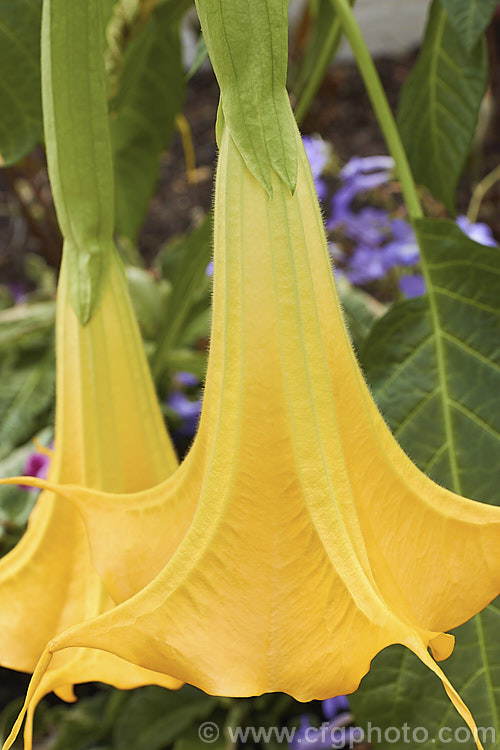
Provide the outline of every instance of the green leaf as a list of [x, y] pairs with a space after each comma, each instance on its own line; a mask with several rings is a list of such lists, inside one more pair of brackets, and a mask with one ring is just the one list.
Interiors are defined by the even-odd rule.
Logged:
[[[395, 436], [416, 463], [438, 482], [459, 493], [483, 502], [500, 504], [500, 413], [497, 407], [500, 388], [500, 312], [497, 295], [500, 281], [500, 254], [498, 248], [484, 247], [465, 237], [452, 221], [423, 219], [415, 223], [427, 277], [427, 295], [395, 305], [373, 327], [361, 352], [361, 358], [375, 397]], [[439, 741], [437, 730], [440, 726], [459, 727], [461, 723], [437, 679], [405, 649], [393, 647], [378, 655], [353, 700], [357, 720], [364, 724], [369, 721], [382, 727], [421, 726], [429, 730], [429, 742], [418, 746], [447, 750], [448, 741]], [[470, 708], [479, 726], [493, 727], [500, 742], [500, 650], [498, 643], [500, 612], [495, 604], [457, 630], [457, 647], [444, 666], [445, 671]], [[409, 746], [402, 741], [390, 745], [397, 749]], [[472, 750], [474, 743], [470, 741], [459, 746]], [[486, 742], [487, 749], [500, 746]]]
[[186, 685], [181, 691], [170, 691], [153, 686], [149, 686], [135, 691], [128, 702], [126, 711], [121, 714], [116, 723], [114, 733], [114, 745], [117, 750], [164, 750], [175, 740], [183, 735], [197, 720], [201, 720], [210, 715], [217, 705], [218, 700]]
[[456, 188], [473, 140], [480, 106], [486, 89], [488, 72], [486, 47], [482, 39], [470, 53], [465, 53], [461, 43], [439, 0], [433, 0], [422, 48], [417, 62], [402, 88], [398, 114], [399, 127], [415, 178], [420, 183], [428, 188], [436, 199], [444, 203], [450, 213], [454, 213]]
[[105, 689], [90, 697], [79, 701], [70, 708], [57, 706], [47, 712], [45, 719], [46, 729], [51, 739], [49, 746], [51, 750], [88, 750], [92, 748], [102, 750], [111, 738], [114, 724], [121, 712], [126, 711], [130, 694], [125, 691]]
[[[403, 647], [394, 646], [383, 651], [373, 660], [370, 672], [363, 680], [359, 689], [350, 699], [354, 708], [357, 724], [365, 728], [369, 722], [382, 730], [382, 743], [375, 734], [370, 739], [377, 748], [393, 748], [397, 750], [406, 750], [410, 747], [418, 747], [424, 750], [445, 750], [458, 747], [468, 750], [476, 750], [476, 744], [468, 734], [459, 715], [450, 702], [440, 683], [412, 653]], [[450, 680], [472, 712], [479, 730], [479, 736], [486, 750], [498, 750], [500, 743], [498, 712], [500, 708], [500, 649], [498, 645], [498, 630], [500, 626], [499, 600], [453, 633], [457, 638], [454, 654], [441, 665]], [[384, 742], [384, 733], [389, 727], [402, 728], [406, 724], [409, 728], [410, 742], [405, 742], [403, 733], [398, 741]], [[428, 741], [411, 742], [412, 733], [419, 726], [428, 732]], [[442, 727], [448, 728], [440, 737], [439, 733]], [[393, 730], [387, 737], [396, 737]]]
[[135, 266], [128, 266], [126, 270], [127, 280], [136, 318], [139, 324], [143, 340], [153, 341], [159, 336], [165, 326], [167, 301], [171, 290], [170, 284], [164, 279], [157, 281], [151, 273]]
[[53, 406], [55, 386], [55, 370], [53, 349], [41, 352], [17, 353], [3, 358], [0, 367], [0, 381], [2, 385], [0, 392], [0, 458], [7, 456], [13, 449], [30, 439], [40, 429], [46, 425]]
[[206, 274], [206, 269], [212, 253], [212, 217], [209, 213], [200, 226], [192, 233], [164, 251], [160, 257], [159, 262], [162, 275], [172, 283], [172, 292], [168, 298], [165, 318], [168, 322], [168, 326], [164, 326], [163, 335], [160, 339], [157, 353], [152, 369], [156, 375], [162, 373], [168, 364], [172, 350], [178, 348], [179, 343], [185, 343], [186, 330], [190, 324], [196, 322], [205, 313], [209, 306], [209, 280]]
[[200, 737], [199, 728], [191, 728], [174, 744], [173, 750], [207, 750], [207, 745], [212, 750], [229, 750], [232, 746], [222, 731], [218, 737], [208, 742]]
[[129, 45], [124, 58], [118, 94], [112, 103], [111, 130], [115, 179], [115, 192], [116, 209], [115, 223], [116, 231], [134, 240], [139, 231], [158, 180], [161, 153], [168, 145], [174, 132], [176, 115], [181, 111], [184, 97], [184, 81], [178, 20], [173, 18], [169, 5], [158, 7], [148, 24]]
[[196, 46], [194, 58], [191, 66], [188, 72], [187, 77], [188, 80], [192, 78], [198, 71], [204, 63], [208, 58], [208, 49], [207, 51], [205, 40], [202, 33], [199, 38]]
[[32, 149], [42, 136], [42, 118], [40, 88], [40, 31], [42, 4], [41, 0], [0, 0], [0, 69], [2, 73], [0, 80], [0, 164], [8, 165], [16, 162]]
[[293, 193], [297, 177], [297, 150], [294, 119], [291, 112], [286, 86], [287, 63], [288, 3], [284, 0], [254, 0], [250, 3], [236, 3], [232, 0], [195, 0], [207, 47], [221, 91], [222, 108], [228, 128], [248, 168], [271, 196], [271, 168], [276, 172]]
[[372, 296], [360, 288], [352, 286], [350, 282], [344, 277], [340, 277], [336, 280], [336, 284], [351, 339], [355, 349], [358, 351], [375, 321], [382, 316], [385, 311], [385, 306]]
[[469, 53], [471, 52], [489, 23], [494, 12], [498, 5], [498, 0], [441, 0], [442, 5], [447, 12], [451, 22], [465, 49]]
[[8, 308], [0, 312], [0, 352], [5, 353], [8, 349], [17, 348], [25, 350], [46, 347], [52, 338], [55, 321], [55, 302], [40, 302], [29, 305], [19, 305]]

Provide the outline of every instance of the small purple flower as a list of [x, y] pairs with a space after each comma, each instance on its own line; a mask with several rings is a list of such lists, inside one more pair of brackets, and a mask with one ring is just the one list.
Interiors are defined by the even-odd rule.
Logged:
[[21, 283], [17, 282], [13, 282], [6, 285], [8, 289], [13, 298], [16, 305], [24, 303], [26, 298], [26, 290], [25, 286]]
[[332, 198], [331, 215], [327, 228], [331, 230], [350, 219], [353, 215], [350, 209], [351, 202], [358, 194], [375, 189], [389, 180], [394, 164], [392, 157], [386, 156], [377, 156], [368, 158], [352, 157], [340, 172], [340, 178], [343, 184]]
[[386, 180], [388, 180], [391, 172], [394, 168], [394, 161], [392, 157], [387, 155], [381, 155], [369, 157], [352, 157], [341, 170], [340, 175], [343, 180], [349, 180], [354, 179], [359, 175], [376, 172], [383, 172], [386, 176]]
[[324, 201], [327, 194], [327, 188], [325, 183], [320, 178], [331, 157], [330, 145], [318, 136], [302, 136], [303, 143], [310, 166], [319, 201]]
[[193, 373], [185, 371], [175, 373], [175, 379], [179, 385], [185, 387], [190, 388], [188, 387], [193, 387], [199, 384], [199, 380]]
[[415, 234], [410, 224], [403, 219], [397, 218], [391, 221], [390, 225], [393, 238], [385, 247], [385, 252], [387, 268], [391, 268], [398, 265], [405, 266], [412, 266], [418, 264], [420, 257], [420, 253]]
[[341, 695], [339, 696], [333, 697], [322, 701], [322, 708], [324, 716], [328, 719], [334, 719], [341, 713], [350, 712], [350, 705], [347, 696]]
[[375, 247], [380, 246], [390, 237], [390, 219], [387, 211], [369, 206], [363, 208], [348, 221], [345, 230], [346, 236], [354, 242], [370, 247]]
[[414, 298], [425, 294], [426, 290], [425, 280], [421, 274], [411, 274], [400, 277], [398, 285], [401, 292], [408, 298]]
[[309, 718], [306, 714], [301, 717], [301, 723], [299, 728], [295, 732], [291, 743], [289, 744], [290, 750], [300, 750], [300, 748], [308, 748], [307, 740], [308, 730], [310, 730], [311, 726]]
[[323, 701], [323, 713], [331, 720], [323, 722], [319, 727], [312, 727], [308, 715], [301, 716], [301, 725], [296, 731], [290, 746], [290, 750], [299, 750], [304, 748], [308, 750], [329, 750], [336, 748], [353, 747], [355, 743], [363, 739], [363, 731], [356, 727], [348, 726], [353, 722], [348, 701], [345, 696], [339, 696], [335, 698]]
[[181, 435], [187, 437], [194, 435], [196, 431], [201, 410], [201, 399], [193, 400], [189, 399], [182, 391], [172, 391], [168, 397], [167, 402], [171, 409], [180, 417], [181, 424], [177, 432]]
[[317, 178], [321, 176], [331, 157], [330, 147], [328, 143], [318, 136], [302, 136], [303, 143], [310, 165], [313, 178]]
[[382, 278], [388, 272], [383, 249], [362, 246], [358, 246], [354, 251], [350, 259], [346, 272], [347, 278], [354, 284], [365, 284]]
[[205, 272], [208, 277], [212, 277], [214, 272], [214, 262], [212, 259], [208, 264], [206, 268], [206, 272]]
[[455, 221], [464, 234], [474, 241], [485, 246], [490, 246], [492, 247], [497, 246], [497, 242], [493, 236], [491, 228], [485, 223], [473, 223], [464, 215], [459, 215]]
[[[42, 479], [46, 479], [49, 471], [51, 460], [49, 456], [38, 451], [34, 451], [27, 457], [24, 468], [24, 472], [25, 476], [30, 476]], [[27, 489], [38, 492], [37, 488], [22, 485]]]
[[330, 231], [334, 230], [343, 225], [348, 225], [355, 216], [351, 209], [351, 203], [356, 194], [356, 189], [347, 184], [340, 187], [335, 193], [332, 198], [331, 205], [331, 214], [327, 224], [327, 229]]

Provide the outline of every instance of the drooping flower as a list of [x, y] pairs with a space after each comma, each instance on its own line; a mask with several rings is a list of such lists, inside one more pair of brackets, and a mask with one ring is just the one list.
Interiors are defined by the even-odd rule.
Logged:
[[470, 713], [426, 649], [442, 660], [452, 652], [454, 639], [443, 632], [462, 623], [490, 602], [499, 592], [500, 509], [460, 497], [434, 483], [415, 466], [396, 443], [376, 407], [355, 359], [335, 290], [321, 216], [304, 152], [298, 138], [299, 168], [296, 193], [292, 194], [275, 174], [272, 199], [249, 172], [227, 129], [223, 136], [216, 183], [214, 313], [207, 381], [199, 430], [189, 456], [173, 477], [150, 491], [127, 495], [93, 492], [78, 487], [60, 486], [58, 491], [77, 504], [85, 517], [96, 566], [119, 606], [54, 638], [35, 673], [27, 704], [50, 659], [62, 649], [85, 646], [109, 651], [146, 668], [167, 673], [217, 695], [246, 696], [283, 690], [303, 701], [353, 692], [379, 650], [395, 642], [406, 646], [440, 677], [452, 702], [468, 724], [474, 726]]
[[[82, 327], [69, 303], [65, 268], [63, 264], [58, 293], [57, 328], [57, 389], [55, 447], [48, 475], [53, 482], [77, 482], [97, 489], [122, 492], [142, 490], [155, 485], [175, 470], [176, 460], [164, 427], [132, 309], [120, 260], [113, 256], [99, 306], [88, 324]], [[40, 495], [29, 521], [27, 532], [16, 547], [0, 561], [0, 665], [22, 671], [33, 671], [47, 642], [64, 629], [110, 609], [114, 604], [92, 564], [85, 527], [78, 512], [64, 500], [46, 489]], [[153, 683], [176, 688], [181, 684], [165, 675], [154, 674], [105, 652], [79, 650], [59, 654], [37, 689], [28, 715], [27, 742], [29, 747], [32, 714], [37, 702], [51, 690], [66, 701], [74, 700], [73, 685], [82, 682], [100, 680], [124, 688]]]
[[[124, 270], [114, 244], [114, 180], [103, 48], [103, 9], [101, 0], [69, 4], [64, 0], [43, 0], [41, 54], [44, 130], [50, 183], [64, 244], [57, 303], [56, 348], [57, 376], [55, 444], [48, 478], [52, 484], [74, 482], [89, 488], [119, 493], [147, 490], [171, 475], [178, 465], [163, 422], [129, 295]], [[38, 498], [25, 535], [11, 553], [0, 561], [0, 665], [32, 672], [49, 640], [68, 627], [111, 609], [115, 603], [92, 564], [86, 529], [78, 512], [56, 494], [46, 491]], [[26, 726], [26, 746], [30, 748], [33, 709], [42, 696], [53, 689], [63, 699], [74, 700], [73, 685], [95, 679], [125, 688], [151, 683], [178, 688], [179, 681], [103, 652], [77, 650], [58, 654], [32, 692]], [[131, 572], [124, 567], [116, 574], [127, 583]], [[111, 539], [105, 543], [111, 556], [114, 552]], [[133, 563], [133, 568], [142, 566], [141, 555]], [[137, 533], [146, 549], [149, 540]]]

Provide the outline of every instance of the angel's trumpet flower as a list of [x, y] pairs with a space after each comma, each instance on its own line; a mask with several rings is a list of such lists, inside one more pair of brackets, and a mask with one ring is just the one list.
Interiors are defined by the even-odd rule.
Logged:
[[[127, 290], [121, 263], [115, 254], [111, 261], [98, 307], [87, 326], [82, 326], [69, 303], [65, 263], [62, 268], [58, 292], [57, 327], [57, 392], [55, 446], [49, 477], [54, 482], [76, 482], [103, 490], [121, 492], [147, 489], [171, 474], [176, 466], [176, 460], [162, 420]], [[23, 671], [33, 671], [48, 641], [64, 629], [110, 609], [114, 604], [92, 565], [85, 526], [77, 510], [65, 500], [45, 489], [38, 499], [25, 535], [15, 549], [0, 561], [0, 665]], [[124, 688], [153, 683], [176, 688], [181, 684], [165, 675], [154, 674], [106, 652], [76, 650], [58, 654], [39, 686], [32, 704], [29, 719], [36, 704], [44, 695], [53, 690], [64, 700], [74, 700], [73, 685], [81, 682], [99, 680]]]
[[[214, 320], [205, 398], [199, 430], [190, 456], [175, 476], [150, 492], [121, 496], [66, 487], [59, 490], [79, 505], [88, 525], [96, 564], [119, 598], [133, 597], [101, 616], [53, 639], [33, 679], [32, 692], [52, 655], [65, 648], [85, 646], [114, 653], [145, 668], [165, 672], [214, 694], [242, 697], [280, 690], [305, 701], [354, 691], [379, 650], [393, 643], [404, 644], [441, 678], [454, 705], [469, 725], [474, 726], [470, 713], [426, 649], [430, 647], [438, 660], [451, 654], [454, 639], [443, 631], [462, 623], [486, 605], [500, 591], [500, 510], [459, 497], [432, 482], [412, 464], [393, 438], [376, 407], [356, 362], [335, 290], [321, 216], [307, 162], [298, 134], [299, 169], [295, 195], [274, 174], [272, 199], [249, 172], [227, 129], [223, 135], [216, 183]], [[166, 539], [179, 517], [180, 504], [196, 508], [193, 522], [177, 548], [134, 544], [137, 527], [155, 529], [157, 538]], [[104, 553], [104, 537], [121, 556], [112, 559]], [[130, 578], [120, 577], [119, 570], [131, 571]]]

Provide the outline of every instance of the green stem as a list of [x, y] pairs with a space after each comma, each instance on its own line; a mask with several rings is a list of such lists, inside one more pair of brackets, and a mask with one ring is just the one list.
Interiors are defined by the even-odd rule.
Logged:
[[477, 219], [481, 204], [486, 194], [500, 179], [500, 165], [487, 175], [478, 183], [473, 192], [467, 212], [467, 218], [471, 223], [475, 223]]
[[300, 125], [309, 111], [312, 102], [317, 93], [325, 75], [326, 70], [335, 53], [341, 39], [342, 31], [336, 18], [331, 25], [326, 40], [314, 65], [300, 95], [299, 100], [295, 108], [295, 116], [298, 124]]
[[394, 159], [404, 198], [410, 218], [418, 219], [423, 217], [423, 212], [417, 190], [395, 120], [389, 105], [378, 74], [354, 14], [348, 0], [331, 0], [352, 50], [389, 150]]

